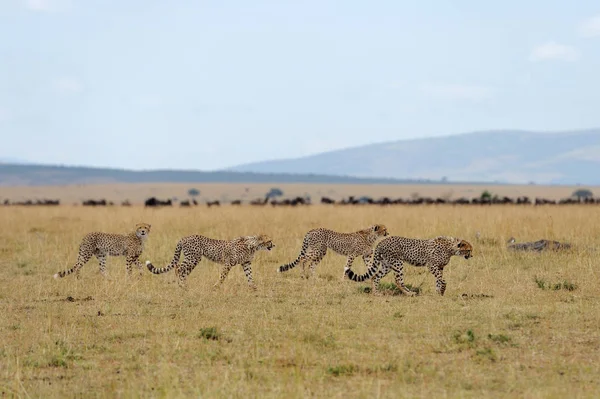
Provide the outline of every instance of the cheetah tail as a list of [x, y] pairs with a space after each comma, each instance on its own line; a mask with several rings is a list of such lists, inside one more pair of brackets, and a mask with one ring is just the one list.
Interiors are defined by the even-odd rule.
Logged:
[[347, 265], [344, 269], [345, 274], [350, 280], [358, 282], [362, 282], [371, 278], [376, 272], [378, 268], [377, 263], [373, 257], [371, 264], [365, 274], [359, 275], [353, 272]]
[[167, 272], [174, 268], [179, 262], [182, 249], [182, 245], [181, 242], [178, 242], [175, 250], [173, 258], [170, 264], [163, 268], [157, 268], [148, 260], [146, 261], [146, 265], [149, 271], [155, 274], [159, 274]]
[[301, 250], [297, 258], [293, 261], [287, 264], [283, 265], [278, 268], [279, 273], [287, 271], [297, 266], [301, 259], [305, 256], [308, 249], [308, 238], [309, 237], [305, 236], [301, 249]]
[[62, 278], [74, 272], [75, 271], [75, 267], [73, 267], [73, 268], [55, 273], [53, 276], [54, 279]]

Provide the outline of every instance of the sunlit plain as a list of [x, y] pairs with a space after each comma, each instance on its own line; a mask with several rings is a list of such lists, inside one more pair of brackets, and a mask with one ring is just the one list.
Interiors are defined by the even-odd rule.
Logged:
[[[297, 208], [243, 207], [145, 208], [140, 206], [93, 208], [67, 206], [49, 207], [0, 207], [0, 294], [1, 312], [0, 383], [3, 394], [21, 397], [308, 397], [592, 397], [600, 391], [598, 354], [600, 323], [597, 252], [600, 245], [600, 206], [327, 206], [315, 205]], [[352, 232], [376, 223], [384, 223], [392, 235], [424, 238], [439, 235], [459, 236], [474, 244], [473, 259], [453, 258], [444, 273], [448, 286], [444, 298], [436, 295], [433, 277], [425, 269], [406, 265], [405, 282], [421, 290], [418, 296], [408, 298], [388, 289], [388, 295], [373, 297], [368, 291], [371, 282], [357, 283], [342, 279], [345, 257], [330, 252], [318, 266], [316, 279], [301, 279], [299, 267], [278, 275], [277, 267], [296, 258], [305, 232], [317, 226]], [[271, 252], [259, 252], [252, 266], [258, 291], [250, 292], [240, 266], [234, 268], [221, 288], [213, 289], [220, 268], [204, 259], [189, 276], [187, 293], [176, 285], [174, 272], [156, 276], [143, 269], [141, 276], [126, 277], [124, 258], [108, 258], [109, 281], [101, 278], [95, 258], [83, 267], [80, 281], [71, 276], [56, 280], [51, 275], [73, 265], [80, 240], [87, 231], [127, 232], [139, 221], [153, 224], [141, 261], [149, 259], [161, 267], [170, 261], [178, 238], [195, 233], [223, 239], [265, 232], [272, 237], [276, 246]], [[573, 249], [563, 253], [515, 253], [507, 251], [506, 242], [512, 235], [519, 241], [551, 239], [573, 243]], [[361, 258], [352, 267], [359, 272], [366, 270]], [[382, 281], [391, 288], [392, 274]]]

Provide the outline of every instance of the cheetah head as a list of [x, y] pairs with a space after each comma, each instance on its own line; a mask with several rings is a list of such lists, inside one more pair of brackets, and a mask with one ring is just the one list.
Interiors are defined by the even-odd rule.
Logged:
[[269, 251], [276, 246], [272, 243], [272, 239], [267, 235], [261, 234], [256, 236], [248, 236], [246, 242], [249, 249], [256, 250], [265, 250]]
[[136, 225], [136, 236], [141, 239], [143, 239], [147, 237], [150, 231], [151, 225], [146, 223], [139, 223], [137, 224]]
[[262, 249], [269, 251], [276, 246], [272, 243], [272, 239], [269, 236], [265, 235], [259, 235], [258, 238], [259, 244], [259, 248]]
[[458, 239], [456, 245], [456, 250], [455, 255], [459, 256], [463, 256], [466, 260], [472, 257], [472, 249], [473, 251], [472, 245], [468, 242], [464, 240], [460, 239]]
[[373, 232], [376, 236], [380, 236], [384, 237], [389, 235], [388, 231], [386, 226], [382, 224], [375, 224], [377, 225], [373, 225], [371, 228]]

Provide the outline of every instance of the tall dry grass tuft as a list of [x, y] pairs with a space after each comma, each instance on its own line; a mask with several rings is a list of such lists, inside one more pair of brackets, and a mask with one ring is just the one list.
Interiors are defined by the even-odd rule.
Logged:
[[[600, 208], [590, 206], [550, 207], [313, 207], [293, 209], [236, 207], [177, 209], [112, 208], [94, 209], [67, 206], [54, 208], [0, 208], [0, 335], [0, 390], [7, 396], [29, 397], [116, 396], [172, 397], [191, 396], [214, 397], [374, 397], [556, 397], [560, 396], [593, 397], [600, 389], [598, 356], [600, 319], [597, 260], [600, 241]], [[434, 279], [425, 269], [406, 266], [405, 281], [421, 291], [415, 298], [392, 294], [375, 298], [364, 289], [371, 284], [341, 281], [345, 258], [330, 252], [317, 267], [317, 279], [301, 280], [299, 268], [278, 275], [276, 267], [297, 257], [305, 231], [320, 226], [351, 232], [375, 223], [385, 223], [391, 234], [424, 238], [442, 234], [460, 236], [475, 245], [473, 259], [453, 258], [444, 275], [448, 285], [445, 297], [435, 294]], [[81, 237], [89, 231], [128, 232], [141, 220], [153, 225], [142, 259], [164, 267], [170, 260], [178, 238], [195, 233], [223, 239], [259, 233], [271, 235], [277, 248], [270, 252], [259, 252], [252, 267], [258, 291], [249, 291], [241, 267], [234, 268], [221, 288], [213, 290], [220, 268], [204, 259], [188, 277], [189, 291], [178, 288], [173, 272], [156, 276], [144, 269], [141, 277], [126, 278], [124, 258], [108, 258], [109, 281], [101, 278], [95, 258], [81, 270], [81, 278], [51, 279], [54, 273], [72, 266]], [[573, 243], [570, 252], [531, 254], [507, 252], [505, 243], [511, 235], [522, 241], [546, 238]], [[354, 261], [355, 271], [366, 270], [361, 259]], [[391, 274], [383, 282], [393, 282]]]

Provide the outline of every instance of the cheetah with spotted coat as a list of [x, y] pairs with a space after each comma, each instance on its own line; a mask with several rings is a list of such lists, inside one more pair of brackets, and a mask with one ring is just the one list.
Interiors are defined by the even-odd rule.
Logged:
[[[178, 279], [179, 287], [187, 288], [186, 279], [200, 261], [204, 257], [216, 263], [223, 265], [218, 282], [213, 287], [219, 286], [224, 280], [233, 266], [240, 264], [246, 276], [250, 288], [256, 290], [252, 275], [251, 263], [256, 253], [260, 250], [265, 250], [269, 251], [275, 246], [269, 236], [263, 234], [255, 236], [243, 236], [230, 240], [218, 240], [199, 235], [186, 236], [177, 243], [172, 261], [169, 265], [163, 268], [157, 268], [148, 260], [146, 264], [148, 270], [154, 274], [159, 274], [167, 272], [174, 268]], [[179, 264], [180, 256], [183, 251], [185, 259]]]
[[462, 256], [466, 259], [472, 258], [472, 244], [462, 239], [453, 237], [441, 236], [429, 239], [415, 239], [396, 236], [392, 236], [383, 240], [375, 247], [372, 264], [364, 275], [358, 275], [348, 268], [345, 268], [345, 274], [352, 281], [362, 282], [372, 277], [373, 293], [378, 295], [379, 281], [392, 270], [395, 272], [395, 282], [399, 289], [406, 295], [415, 295], [404, 284], [404, 278], [403, 261], [418, 267], [426, 266], [436, 279], [436, 290], [438, 294], [443, 296], [446, 289], [446, 283], [443, 279], [443, 269], [449, 262], [452, 256]]
[[119, 234], [100, 232], [91, 232], [85, 235], [82, 240], [79, 247], [78, 258], [73, 268], [53, 274], [55, 279], [64, 277], [74, 272], [78, 280], [80, 277], [80, 269], [90, 260], [92, 256], [96, 256], [99, 262], [100, 273], [107, 278], [106, 267], [107, 256], [125, 256], [127, 272], [131, 275], [133, 265], [136, 264], [141, 275], [143, 264], [138, 260], [143, 251], [145, 241], [150, 233], [151, 225], [146, 223], [140, 223], [135, 226], [136, 230], [128, 234]]
[[386, 226], [381, 224], [377, 224], [355, 232], [347, 233], [342, 233], [324, 228], [319, 228], [308, 231], [304, 238], [300, 253], [296, 259], [290, 263], [283, 265], [278, 268], [278, 272], [285, 272], [295, 267], [300, 263], [302, 266], [302, 273], [307, 279], [306, 270], [306, 264], [309, 263], [311, 275], [314, 276], [316, 266], [324, 257], [329, 249], [341, 255], [347, 256], [346, 268], [350, 268], [355, 258], [361, 256], [366, 265], [369, 265], [374, 243], [380, 238], [389, 235]]

